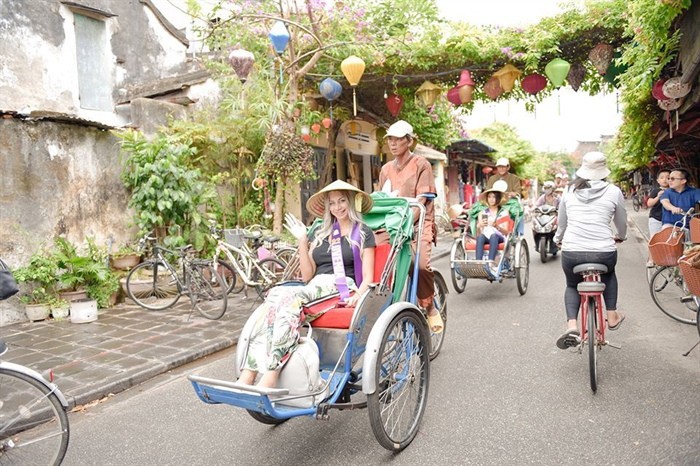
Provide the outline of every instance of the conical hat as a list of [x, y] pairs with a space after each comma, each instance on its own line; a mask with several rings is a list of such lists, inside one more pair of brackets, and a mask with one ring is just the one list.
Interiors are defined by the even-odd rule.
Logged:
[[328, 193], [332, 191], [350, 191], [355, 193], [355, 195], [350, 195], [350, 199], [354, 201], [355, 210], [359, 213], [366, 213], [371, 210], [373, 203], [372, 199], [367, 193], [344, 181], [340, 180], [336, 180], [309, 198], [306, 204], [307, 211], [317, 217], [323, 217], [324, 215]]

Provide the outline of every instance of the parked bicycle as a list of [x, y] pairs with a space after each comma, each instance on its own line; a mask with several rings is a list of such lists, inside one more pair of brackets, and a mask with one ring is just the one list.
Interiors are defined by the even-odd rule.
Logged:
[[[39, 373], [29, 368], [13, 363], [0, 360], [0, 464], [15, 464], [60, 465], [66, 453], [70, 435], [69, 423], [67, 413], [68, 405], [64, 396], [55, 384], [47, 380]], [[0, 339], [0, 358], [9, 349], [4, 341]], [[9, 270], [4, 262], [0, 259], [0, 270]]]
[[633, 209], [639, 212], [640, 208], [647, 209], [648, 207], [647, 202], [649, 195], [649, 191], [646, 189], [640, 189], [633, 195], [632, 199], [633, 205]]
[[[167, 249], [155, 243], [155, 238], [146, 235], [140, 242], [141, 249], [147, 242], [151, 243], [153, 257], [132, 268], [126, 279], [127, 294], [136, 304], [149, 310], [165, 310], [176, 304], [181, 296], [186, 295], [190, 298], [192, 309], [196, 309], [205, 318], [216, 320], [223, 316], [227, 308], [227, 292], [224, 281], [211, 260], [197, 259], [193, 254], [193, 248], [189, 245], [173, 250]], [[168, 256], [177, 258], [180, 270], [168, 260]]]

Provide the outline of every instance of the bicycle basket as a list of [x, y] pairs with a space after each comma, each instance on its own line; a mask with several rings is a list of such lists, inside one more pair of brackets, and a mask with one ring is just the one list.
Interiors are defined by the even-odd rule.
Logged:
[[235, 229], [224, 229], [224, 238], [227, 243], [239, 248], [243, 246], [245, 242], [244, 234], [246, 233], [244, 229], [237, 228]]
[[648, 245], [649, 253], [652, 261], [659, 266], [673, 266], [677, 264], [678, 260], [682, 255], [684, 246], [683, 244], [684, 234], [682, 229], [672, 227], [665, 228], [652, 236]]
[[696, 296], [700, 296], [700, 268], [693, 267], [691, 263], [683, 257], [678, 261], [680, 270], [688, 289], [692, 294]]
[[700, 243], [700, 217], [693, 217], [690, 221], [689, 225], [690, 233], [690, 241], [693, 243]]

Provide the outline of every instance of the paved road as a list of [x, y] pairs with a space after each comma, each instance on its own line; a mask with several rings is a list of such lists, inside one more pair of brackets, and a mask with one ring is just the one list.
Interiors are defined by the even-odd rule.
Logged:
[[[644, 243], [633, 238], [620, 247], [621, 309], [629, 315], [623, 327], [609, 338], [622, 345], [622, 350], [605, 349], [599, 358], [600, 384], [597, 395], [589, 390], [586, 358], [572, 351], [559, 351], [553, 343], [564, 327], [563, 278], [558, 259], [548, 263], [532, 262], [529, 293], [520, 298], [512, 280], [499, 284], [469, 281], [465, 294], [449, 294], [449, 326], [443, 353], [433, 363], [428, 407], [418, 438], [400, 455], [393, 455], [378, 446], [371, 432], [366, 411], [332, 412], [330, 422], [297, 418], [275, 428], [259, 424], [243, 412], [227, 406], [209, 406], [199, 402], [184, 376], [189, 373], [230, 379], [232, 352], [228, 351], [160, 377], [80, 413], [72, 414], [72, 441], [65, 464], [265, 464], [418, 464], [700, 464], [700, 348], [687, 357], [682, 356], [698, 339], [696, 328], [676, 323], [654, 308], [646, 292]], [[435, 264], [444, 272], [449, 269], [445, 258]]]

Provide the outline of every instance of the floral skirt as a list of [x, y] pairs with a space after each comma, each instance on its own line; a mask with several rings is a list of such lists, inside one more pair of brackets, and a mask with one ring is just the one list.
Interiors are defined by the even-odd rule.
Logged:
[[[337, 292], [334, 275], [323, 274], [315, 276], [308, 284], [301, 286], [278, 286], [271, 289], [264, 301], [256, 310], [251, 317], [255, 321], [246, 355], [241, 368], [259, 372], [276, 370], [282, 367], [296, 347], [299, 337], [299, 332], [302, 322], [302, 308], [304, 304], [320, 298]], [[357, 288], [351, 278], [347, 278], [349, 289]]]

